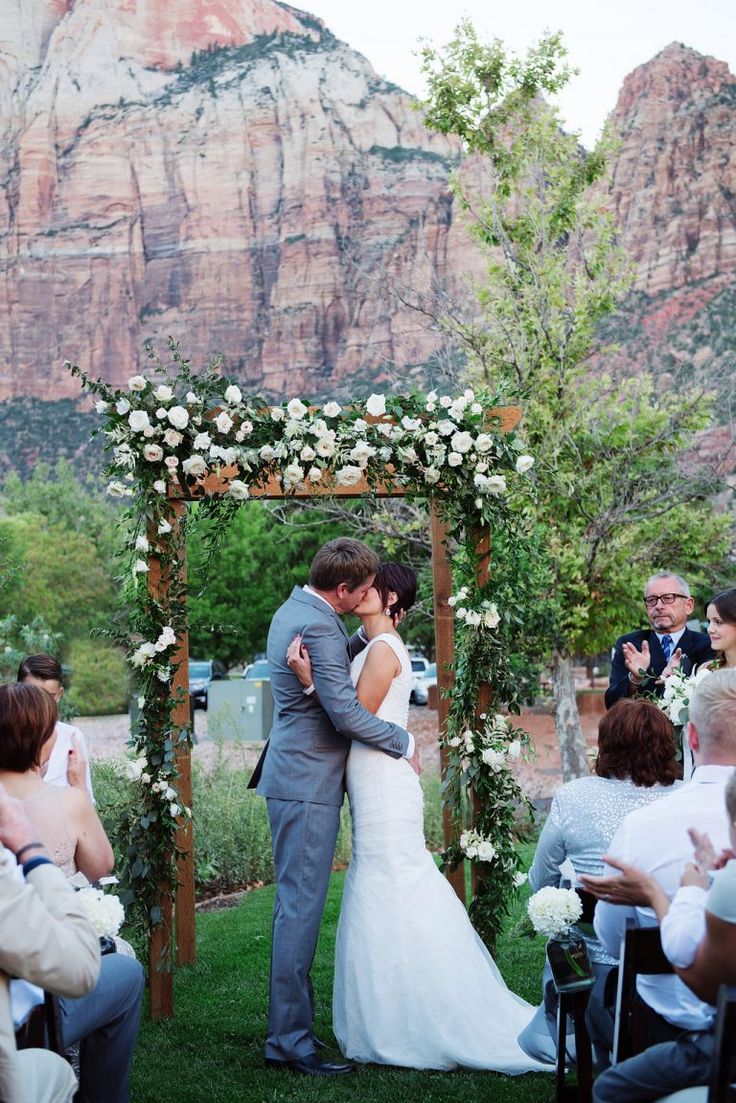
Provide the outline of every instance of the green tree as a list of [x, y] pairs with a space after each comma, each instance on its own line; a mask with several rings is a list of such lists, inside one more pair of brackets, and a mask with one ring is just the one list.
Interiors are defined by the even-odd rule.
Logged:
[[455, 176], [451, 187], [485, 262], [485, 274], [470, 303], [458, 304], [437, 314], [436, 320], [466, 356], [465, 378], [507, 384], [509, 396], [523, 407], [525, 436], [535, 459], [536, 500], [516, 502], [521, 522], [548, 559], [551, 583], [526, 612], [527, 621], [540, 614], [549, 626], [544, 657], [551, 660], [557, 729], [566, 779], [588, 770], [575, 698], [572, 666], [575, 653], [600, 651], [636, 618], [644, 578], [659, 567], [714, 577], [729, 545], [728, 518], [715, 515], [708, 494], [714, 483], [684, 461], [694, 433], [710, 423], [710, 397], [698, 391], [661, 391], [647, 375], [619, 381], [588, 370], [600, 320], [612, 310], [628, 282], [626, 261], [617, 246], [614, 220], [606, 205], [605, 172], [612, 141], [606, 134], [591, 153], [581, 148], [576, 135], [564, 133], [557, 110], [542, 99], [562, 89], [570, 76], [560, 35], [548, 35], [521, 60], [508, 55], [500, 41], [482, 45], [469, 22], [462, 24], [445, 50], [424, 49], [428, 94], [423, 106], [429, 127], [459, 137], [475, 161]]

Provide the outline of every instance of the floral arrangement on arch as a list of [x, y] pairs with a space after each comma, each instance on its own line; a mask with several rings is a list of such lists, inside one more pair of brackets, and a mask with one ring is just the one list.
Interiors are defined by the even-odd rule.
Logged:
[[[451, 534], [466, 550], [458, 572], [464, 584], [455, 597], [457, 625], [455, 676], [446, 737], [451, 759], [444, 790], [459, 832], [476, 831], [480, 841], [476, 856], [456, 842], [446, 856], [449, 862], [467, 856], [491, 862], [493, 889], [470, 910], [482, 938], [494, 942], [509, 894], [519, 877], [512, 832], [516, 807], [524, 801], [507, 764], [528, 748], [528, 738], [500, 716], [488, 719], [471, 735], [480, 685], [491, 683], [500, 705], [515, 701], [515, 693], [492, 582], [481, 591], [474, 580], [473, 557], [478, 532], [485, 526], [512, 526], [511, 492], [526, 494], [532, 490], [526, 475], [534, 463], [515, 432], [504, 432], [492, 410], [503, 402], [503, 395], [465, 389], [461, 395], [418, 394], [372, 394], [366, 401], [342, 408], [335, 400], [313, 407], [298, 397], [278, 406], [243, 394], [240, 387], [220, 374], [217, 360], [199, 376], [170, 341], [173, 364], [167, 366], [149, 349], [151, 373], [131, 376], [126, 388], [116, 389], [67, 362], [67, 368], [95, 398], [110, 461], [106, 469], [109, 494], [127, 500], [127, 565], [120, 599], [126, 618], [116, 637], [125, 648], [138, 679], [140, 717], [132, 735], [129, 773], [137, 796], [124, 813], [118, 836], [127, 855], [122, 901], [143, 907], [150, 928], [161, 920], [157, 886], [175, 881], [176, 829], [189, 812], [176, 793], [176, 752], [191, 736], [173, 723], [174, 698], [171, 689], [178, 639], [187, 630], [186, 585], [179, 572], [189, 519], [177, 519], [173, 498], [198, 497], [203, 515], [216, 515], [223, 528], [232, 513], [271, 478], [286, 492], [381, 484], [403, 488], [406, 495], [433, 499]], [[154, 598], [146, 581], [153, 568], [170, 580], [165, 593]], [[204, 480], [213, 473], [224, 479], [216, 494], [205, 493]], [[470, 786], [476, 794], [476, 803], [467, 800]]]

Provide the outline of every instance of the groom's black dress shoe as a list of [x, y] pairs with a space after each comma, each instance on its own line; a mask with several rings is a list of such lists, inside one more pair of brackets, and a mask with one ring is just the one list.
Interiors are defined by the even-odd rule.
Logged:
[[314, 1053], [294, 1060], [284, 1060], [265, 1058], [265, 1063], [267, 1067], [290, 1070], [316, 1076], [333, 1076], [346, 1074], [353, 1071], [354, 1066], [348, 1063], [338, 1064], [323, 1061]]

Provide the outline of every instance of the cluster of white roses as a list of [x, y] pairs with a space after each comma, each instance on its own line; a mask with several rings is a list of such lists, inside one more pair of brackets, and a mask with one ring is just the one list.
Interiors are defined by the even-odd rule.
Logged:
[[472, 829], [462, 833], [460, 837], [459, 844], [461, 849], [467, 858], [485, 862], [491, 862], [496, 855], [496, 849], [491, 841]]
[[455, 613], [456, 618], [470, 627], [480, 627], [492, 630], [496, 628], [500, 621], [500, 614], [495, 603], [484, 599], [477, 610], [468, 606], [469, 589], [464, 585], [457, 594], [448, 597], [448, 604], [452, 607], [457, 606]]
[[156, 772], [155, 768], [150, 766], [146, 757], [142, 755], [135, 759], [126, 761], [123, 768], [123, 774], [127, 779], [150, 787], [152, 792], [158, 795], [162, 803], [166, 805], [171, 818], [175, 818], [182, 814], [191, 816], [191, 810], [186, 806], [180, 804], [177, 791], [172, 787], [168, 777]]
[[111, 938], [117, 935], [124, 921], [125, 915], [124, 909], [118, 897], [111, 893], [107, 893], [100, 889], [89, 886], [78, 891], [76, 898], [82, 907], [88, 920], [98, 936]]
[[[140, 670], [152, 664], [156, 666], [156, 676], [163, 682], [168, 682], [171, 677], [171, 667], [169, 661], [169, 657], [162, 654], [175, 646], [177, 641], [175, 631], [171, 625], [164, 625], [161, 630], [155, 642], [144, 642], [138, 646], [131, 656], [131, 664]], [[134, 572], [140, 562], [147, 571], [148, 565], [143, 561], [138, 561], [134, 566]]]
[[689, 718], [689, 703], [695, 688], [701, 679], [710, 673], [710, 667], [702, 663], [694, 675], [686, 675], [681, 668], [675, 668], [665, 680], [662, 698], [656, 702], [665, 713], [675, 726], [684, 726]]
[[[133, 470], [140, 461], [163, 467], [162, 477], [153, 480], [154, 491], [166, 495], [168, 483], [181, 477], [200, 479], [225, 465], [254, 482], [273, 474], [287, 491], [316, 484], [329, 475], [338, 486], [355, 486], [370, 472], [380, 475], [388, 468], [393, 476], [422, 486], [468, 484], [476, 492], [476, 506], [482, 510], [485, 499], [507, 492], [506, 477], [490, 470], [499, 457], [498, 438], [482, 429], [486, 408], [471, 389], [454, 398], [431, 392], [412, 406], [415, 416], [405, 415], [395, 421], [387, 417], [386, 395], [374, 394], [364, 403], [365, 418], [357, 404], [338, 422], [343, 409], [335, 400], [311, 409], [298, 398], [266, 410], [256, 410], [244, 404], [241, 389], [232, 383], [222, 393], [227, 408], [216, 414], [191, 390], [180, 401], [167, 383], [156, 386], [140, 374], [128, 379], [129, 394], [95, 404], [99, 413], [114, 416], [115, 424], [107, 433], [114, 444], [114, 460], [123, 477], [109, 482], [108, 493], [121, 497], [132, 495]], [[249, 487], [244, 478], [231, 478], [226, 492], [237, 500], [249, 497]], [[514, 465], [519, 474], [529, 470], [534, 462], [532, 456], [520, 455]]]
[[572, 889], [547, 886], [535, 893], [528, 901], [527, 912], [535, 931], [549, 938], [557, 937], [565, 933], [582, 915], [582, 903], [577, 893]]
[[478, 731], [466, 728], [464, 732], [447, 740], [447, 746], [457, 751], [460, 755], [460, 765], [463, 772], [467, 773], [473, 764], [481, 763], [493, 773], [497, 773], [508, 767], [509, 759], [518, 759], [522, 752], [522, 746], [519, 738], [508, 739], [509, 732], [507, 718], [498, 713], [490, 717], [482, 713], [479, 718], [484, 722], [482, 728]]

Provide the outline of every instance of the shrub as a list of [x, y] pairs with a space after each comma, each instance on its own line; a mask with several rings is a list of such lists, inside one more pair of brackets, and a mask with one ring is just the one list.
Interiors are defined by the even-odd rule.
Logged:
[[70, 685], [69, 696], [77, 714], [85, 716], [114, 714], [128, 711], [128, 687], [124, 654], [121, 650], [100, 640], [77, 639], [69, 645], [68, 664], [70, 668]]

